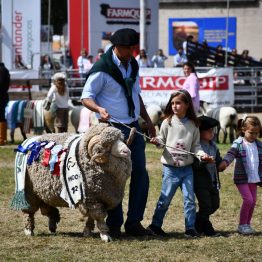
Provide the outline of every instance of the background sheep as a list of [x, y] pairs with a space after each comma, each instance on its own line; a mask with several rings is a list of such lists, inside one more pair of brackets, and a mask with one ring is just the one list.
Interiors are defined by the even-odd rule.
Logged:
[[[83, 215], [88, 217], [84, 231], [84, 236], [89, 236], [94, 228], [94, 222], [95, 220], [100, 233], [101, 240], [110, 241], [111, 237], [107, 234], [109, 230], [105, 222], [105, 218], [107, 215], [107, 210], [116, 207], [123, 199], [126, 181], [131, 173], [131, 154], [129, 149], [122, 141], [121, 131], [106, 124], [100, 124], [92, 127], [89, 131], [82, 135], [79, 144], [79, 149], [75, 153], [78, 159], [79, 167], [83, 175], [83, 186], [85, 198], [78, 203], [77, 206]], [[33, 235], [34, 227], [34, 214], [40, 208], [42, 215], [48, 216], [49, 222], [49, 229], [52, 233], [56, 231], [56, 226], [60, 219], [59, 212], [56, 207], [68, 207], [69, 205], [60, 195], [62, 188], [62, 183], [59, 177], [50, 173], [49, 167], [45, 167], [41, 163], [43, 159], [43, 150], [41, 150], [39, 160], [34, 162], [26, 167], [25, 192], [25, 196], [30, 208], [26, 209], [22, 209], [24, 216], [25, 226], [24, 230], [26, 235]], [[70, 134], [62, 133], [64, 134], [48, 134], [40, 136], [37, 141], [54, 141], [58, 144], [64, 144]]]
[[[146, 110], [154, 126], [157, 126], [159, 130], [163, 119], [163, 112], [160, 106], [158, 105], [148, 105], [147, 107], [146, 105]], [[139, 125], [143, 133], [145, 133], [148, 137], [148, 128], [147, 124], [144, 119], [140, 117], [139, 120]]]
[[[85, 132], [93, 125], [97, 124], [98, 122], [98, 121], [94, 112], [81, 105], [82, 106], [74, 106], [70, 112], [70, 119], [72, 124], [74, 128], [76, 133], [80, 133]], [[80, 122], [81, 116], [84, 118], [85, 118], [83, 122], [82, 123]]]
[[235, 108], [227, 106], [228, 107], [210, 108], [209, 109], [209, 104], [205, 102], [201, 101], [200, 108], [201, 112], [205, 115], [214, 118], [219, 121], [220, 125], [217, 127], [216, 136], [216, 140], [218, 144], [219, 142], [219, 136], [220, 128], [224, 134], [223, 143], [226, 143], [227, 135], [227, 128], [229, 128], [229, 134], [230, 142], [231, 144], [234, 140], [236, 136], [237, 123], [238, 119], [237, 112]]

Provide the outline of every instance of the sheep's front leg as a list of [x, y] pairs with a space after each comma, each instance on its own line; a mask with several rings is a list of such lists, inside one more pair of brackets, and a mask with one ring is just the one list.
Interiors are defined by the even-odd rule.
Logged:
[[233, 143], [235, 136], [234, 135], [235, 127], [231, 125], [230, 128], [230, 143]]
[[224, 135], [223, 144], [226, 144], [227, 136], [227, 131], [226, 127], [224, 127], [220, 129], [222, 130]]
[[96, 204], [95, 204], [89, 214], [95, 220], [97, 224], [97, 228], [99, 229], [100, 233], [100, 237], [102, 240], [103, 241], [108, 242], [112, 241], [112, 239], [109, 234], [109, 229], [107, 225], [106, 224], [105, 219], [107, 215], [107, 213], [103, 205], [99, 203], [98, 203]]
[[33, 233], [35, 227], [34, 218], [34, 213], [29, 213], [23, 212], [24, 218], [24, 229], [25, 235], [29, 236], [33, 236], [34, 235], [34, 231]]
[[105, 222], [105, 219], [106, 215], [103, 219], [99, 220], [97, 220], [97, 226], [100, 232], [100, 237], [102, 240], [103, 241], [108, 242], [112, 241], [112, 239], [110, 235], [109, 234], [109, 229]]
[[87, 219], [85, 227], [83, 231], [83, 236], [86, 237], [90, 236], [91, 235], [93, 230], [94, 230], [94, 219], [90, 218], [92, 217], [87, 217], [89, 218]]

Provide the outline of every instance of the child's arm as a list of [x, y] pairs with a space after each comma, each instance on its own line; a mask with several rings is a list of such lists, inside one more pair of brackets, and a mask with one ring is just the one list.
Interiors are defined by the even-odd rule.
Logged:
[[156, 137], [152, 137], [150, 140], [150, 142], [154, 144], [159, 148], [163, 148], [165, 146], [168, 129], [168, 126], [166, 121], [163, 121], [161, 125], [160, 132], [159, 131], [159, 136]]
[[218, 171], [220, 171], [220, 172], [225, 170], [228, 166], [228, 165], [226, 161], [222, 161], [218, 166]]
[[238, 152], [238, 144], [234, 143], [233, 144], [230, 149], [224, 157], [220, 164], [218, 166], [218, 170], [220, 171], [224, 171], [233, 161], [237, 156]]

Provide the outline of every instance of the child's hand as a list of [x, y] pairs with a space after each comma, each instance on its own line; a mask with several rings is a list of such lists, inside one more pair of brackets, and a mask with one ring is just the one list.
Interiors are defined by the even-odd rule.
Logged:
[[219, 164], [218, 169], [220, 171], [224, 171], [227, 167], [227, 165], [226, 161], [223, 161]]
[[213, 156], [209, 156], [208, 154], [205, 154], [200, 157], [201, 161], [204, 161], [210, 163], [214, 163], [215, 161]]
[[150, 143], [151, 143], [157, 146], [160, 145], [159, 139], [157, 137], [153, 137], [150, 139]]

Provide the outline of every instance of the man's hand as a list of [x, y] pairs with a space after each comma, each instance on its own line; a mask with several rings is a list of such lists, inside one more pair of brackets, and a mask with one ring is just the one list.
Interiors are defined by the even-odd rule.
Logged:
[[101, 119], [102, 120], [106, 121], [110, 119], [110, 115], [109, 114], [105, 108], [99, 107], [98, 110], [99, 115], [100, 113]]

